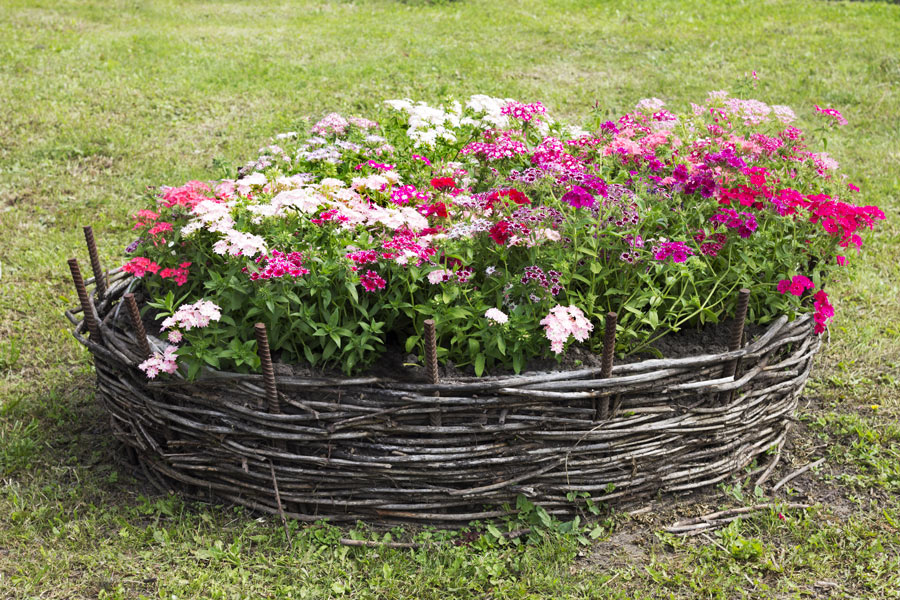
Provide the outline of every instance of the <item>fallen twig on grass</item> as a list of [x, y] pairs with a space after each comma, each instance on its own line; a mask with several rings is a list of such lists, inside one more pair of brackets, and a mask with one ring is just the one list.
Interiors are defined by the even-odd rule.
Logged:
[[822, 458], [814, 462], [810, 463], [803, 467], [786, 476], [774, 485], [772, 491], [775, 492], [787, 483], [811, 469], [816, 467], [825, 462], [826, 458]]
[[725, 510], [677, 522], [663, 530], [667, 532], [690, 536], [697, 535], [706, 531], [729, 523], [744, 515], [771, 509], [809, 509], [811, 505], [794, 503], [780, 505], [775, 503], [766, 503], [747, 507], [743, 507]]
[[[340, 543], [346, 546], [355, 547], [378, 548], [405, 549], [419, 549], [428, 546], [434, 547], [453, 543], [451, 539], [443, 542], [433, 542], [429, 543], [419, 542], [381, 542], [373, 540], [356, 540], [348, 538], [340, 538]], [[514, 539], [526, 535], [533, 530], [530, 528], [516, 530], [502, 534], [502, 537], [506, 539]]]

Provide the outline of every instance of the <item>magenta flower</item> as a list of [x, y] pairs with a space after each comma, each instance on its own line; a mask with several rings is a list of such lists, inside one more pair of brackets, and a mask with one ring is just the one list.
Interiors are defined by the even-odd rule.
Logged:
[[684, 242], [663, 242], [653, 248], [654, 259], [658, 261], [664, 261], [670, 257], [674, 263], [681, 263], [686, 261], [688, 257], [695, 254]]
[[365, 290], [371, 292], [375, 291], [377, 289], [384, 289], [386, 285], [386, 281], [382, 278], [374, 271], [369, 270], [360, 277], [360, 283]]
[[848, 124], [848, 122], [837, 109], [827, 108], [821, 108], [817, 105], [814, 105], [816, 111], [830, 117], [834, 120], [834, 124], [841, 126]]
[[271, 255], [258, 257], [255, 262], [262, 267], [259, 272], [251, 273], [249, 277], [251, 281], [264, 280], [268, 280], [274, 278], [279, 278], [289, 275], [295, 278], [308, 274], [309, 270], [303, 267], [302, 258], [302, 254], [298, 252], [291, 252], [286, 254], [276, 250], [272, 250]]
[[576, 185], [562, 196], [561, 200], [576, 208], [591, 208], [595, 203], [595, 199], [593, 195], [582, 187]]
[[834, 315], [834, 308], [830, 303], [827, 295], [823, 290], [819, 290], [814, 296], [814, 307], [815, 311], [813, 317], [815, 324], [814, 333], [821, 334], [826, 328], [827, 323]]
[[794, 275], [791, 280], [785, 279], [779, 281], [777, 285], [777, 290], [782, 294], [789, 293], [796, 296], [801, 296], [807, 289], [811, 290], [816, 287], [808, 277], [801, 275]]

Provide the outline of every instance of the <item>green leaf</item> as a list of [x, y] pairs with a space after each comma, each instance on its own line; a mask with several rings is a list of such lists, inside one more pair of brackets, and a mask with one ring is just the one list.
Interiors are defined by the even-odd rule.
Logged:
[[358, 303], [359, 299], [357, 287], [353, 283], [347, 282], [345, 287], [355, 303]]
[[496, 540], [502, 544], [504, 544], [508, 541], [506, 539], [497, 527], [491, 524], [489, 524], [486, 529]]
[[484, 373], [485, 365], [485, 355], [482, 353], [480, 353], [476, 356], [474, 365], [476, 376], [480, 377]]
[[308, 346], [304, 345], [303, 348], [304, 355], [306, 359], [310, 364], [314, 365], [317, 363], [315, 354], [312, 351]]

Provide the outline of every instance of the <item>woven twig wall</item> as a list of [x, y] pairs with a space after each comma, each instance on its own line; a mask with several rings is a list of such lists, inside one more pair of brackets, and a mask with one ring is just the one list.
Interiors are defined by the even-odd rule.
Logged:
[[[320, 379], [280, 376], [248, 375], [221, 372], [206, 374], [192, 383], [177, 377], [150, 382], [137, 367], [146, 355], [144, 332], [131, 320], [133, 296], [123, 300], [133, 281], [127, 274], [111, 272], [87, 300], [92, 319], [81, 319], [84, 310], [68, 312], [76, 338], [94, 354], [100, 403], [109, 411], [114, 435], [134, 451], [146, 475], [159, 487], [206, 500], [222, 500], [303, 520], [365, 520], [458, 523], [505, 514], [520, 493], [554, 513], [569, 513], [577, 508], [566, 497], [569, 492], [588, 492], [594, 500], [630, 504], [657, 494], [689, 490], [721, 482], [782, 441], [821, 342], [807, 315], [790, 322], [782, 316], [748, 344], [727, 353], [615, 365], [608, 378], [597, 368], [502, 377], [461, 378], [415, 383], [376, 377]], [[150, 345], [162, 345], [150, 336]]]

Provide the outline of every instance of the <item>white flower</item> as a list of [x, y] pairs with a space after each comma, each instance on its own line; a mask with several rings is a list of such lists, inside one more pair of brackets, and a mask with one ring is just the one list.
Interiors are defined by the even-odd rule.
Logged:
[[500, 324], [504, 324], [508, 322], [508, 316], [503, 312], [496, 308], [491, 308], [486, 311], [484, 316], [489, 320], [495, 323]]

